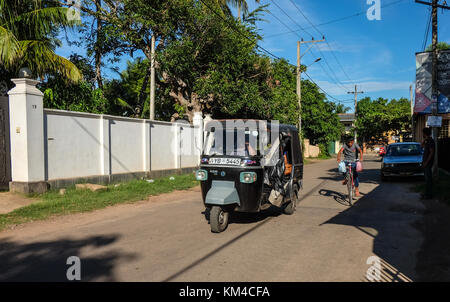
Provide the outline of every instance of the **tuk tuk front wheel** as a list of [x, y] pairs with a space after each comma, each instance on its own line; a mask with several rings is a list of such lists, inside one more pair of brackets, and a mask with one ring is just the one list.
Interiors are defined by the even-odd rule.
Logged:
[[229, 219], [229, 212], [223, 211], [225, 210], [221, 207], [217, 206], [213, 206], [210, 211], [210, 222], [211, 232], [218, 233], [222, 232], [223, 231], [227, 228]]

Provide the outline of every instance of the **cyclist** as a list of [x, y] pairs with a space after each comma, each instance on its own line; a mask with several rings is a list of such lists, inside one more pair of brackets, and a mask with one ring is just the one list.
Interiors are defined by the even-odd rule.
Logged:
[[[359, 189], [359, 179], [358, 174], [356, 170], [356, 160], [358, 157], [358, 153], [360, 153], [360, 161], [364, 160], [363, 159], [363, 153], [361, 149], [357, 143], [355, 143], [354, 138], [350, 136], [345, 143], [338, 153], [337, 158], [337, 162], [340, 163], [341, 161], [341, 154], [343, 153], [344, 157], [344, 161], [347, 167], [350, 163], [352, 167], [355, 189], [355, 196], [358, 197], [360, 196]], [[344, 178], [343, 185], [347, 185], [347, 180]], [[344, 176], [345, 178], [345, 173]]]

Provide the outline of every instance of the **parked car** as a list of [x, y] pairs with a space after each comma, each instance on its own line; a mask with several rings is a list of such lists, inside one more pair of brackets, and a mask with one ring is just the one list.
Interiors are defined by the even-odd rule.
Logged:
[[422, 165], [423, 151], [420, 144], [416, 142], [405, 142], [401, 143], [395, 143], [388, 145], [385, 156], [383, 157], [381, 165], [381, 177], [384, 181], [387, 177], [396, 176], [423, 176], [424, 173]]

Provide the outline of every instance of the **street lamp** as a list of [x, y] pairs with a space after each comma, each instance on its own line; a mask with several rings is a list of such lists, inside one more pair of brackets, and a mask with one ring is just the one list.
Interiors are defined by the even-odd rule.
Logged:
[[307, 68], [314, 64], [315, 63], [320, 61], [321, 60], [320, 56], [319, 58], [317, 58], [314, 62], [307, 66], [305, 67]]

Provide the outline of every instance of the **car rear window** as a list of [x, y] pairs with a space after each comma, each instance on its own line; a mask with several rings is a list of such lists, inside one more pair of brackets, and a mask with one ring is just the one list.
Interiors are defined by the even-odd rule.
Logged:
[[389, 147], [387, 154], [389, 156], [403, 156], [416, 155], [420, 155], [422, 152], [420, 145], [416, 144], [403, 144], [401, 145], [394, 145]]

